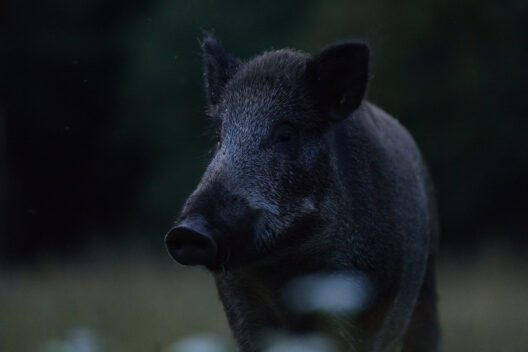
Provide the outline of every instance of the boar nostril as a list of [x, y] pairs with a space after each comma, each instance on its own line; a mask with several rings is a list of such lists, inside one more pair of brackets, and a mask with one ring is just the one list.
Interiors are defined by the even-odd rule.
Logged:
[[208, 231], [206, 222], [201, 218], [190, 218], [183, 221], [168, 232], [165, 239], [166, 245], [172, 258], [181, 264], [186, 265], [205, 265], [212, 264], [216, 256], [216, 245], [210, 232]]

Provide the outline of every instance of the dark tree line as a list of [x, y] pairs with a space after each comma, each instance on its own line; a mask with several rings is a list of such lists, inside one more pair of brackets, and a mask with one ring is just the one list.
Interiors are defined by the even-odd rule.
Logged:
[[357, 36], [370, 42], [373, 50], [373, 76], [368, 97], [398, 117], [408, 127], [421, 145], [437, 186], [441, 212], [443, 244], [447, 246], [473, 246], [483, 240], [494, 239], [526, 243], [528, 224], [528, 150], [524, 84], [527, 78], [526, 5], [514, 1], [448, 2], [441, 3], [412, 1], [404, 4], [364, 1], [270, 1], [261, 4], [233, 1], [135, 1], [27, 2], [8, 0], [0, 4], [0, 250], [3, 259], [24, 260], [56, 254], [75, 255], [88, 243], [101, 241], [159, 243], [163, 232], [202, 171], [211, 139], [205, 133], [209, 124], [204, 116], [198, 41], [201, 28], [212, 29], [230, 50], [244, 58], [268, 48], [290, 46], [313, 52], [338, 38]]

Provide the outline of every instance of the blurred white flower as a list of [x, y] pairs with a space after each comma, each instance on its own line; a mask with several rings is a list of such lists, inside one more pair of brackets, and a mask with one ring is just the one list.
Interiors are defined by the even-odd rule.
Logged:
[[321, 335], [317, 335], [286, 335], [279, 337], [275, 337], [265, 350], [265, 352], [336, 352], [337, 350], [332, 342], [328, 339]]
[[40, 349], [43, 352], [104, 352], [99, 338], [93, 330], [86, 328], [77, 328], [70, 331], [67, 338], [63, 340], [50, 340], [44, 343]]
[[168, 350], [168, 352], [227, 352], [227, 345], [226, 341], [222, 338], [216, 335], [202, 333], [204, 334], [198, 334], [187, 337], [173, 344]]
[[370, 281], [364, 274], [353, 272], [339, 273], [320, 273], [303, 276], [293, 279], [286, 287], [284, 294], [284, 299], [287, 305], [294, 311], [301, 313], [312, 313], [316, 312], [323, 313], [336, 314], [345, 313], [343, 314], [357, 313], [365, 309], [369, 303], [370, 299], [374, 292]]

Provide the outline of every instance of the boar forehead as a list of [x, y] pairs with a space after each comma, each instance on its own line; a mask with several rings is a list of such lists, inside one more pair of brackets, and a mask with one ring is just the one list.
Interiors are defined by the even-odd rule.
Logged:
[[268, 52], [257, 57], [244, 64], [227, 85], [218, 112], [223, 121], [223, 128], [228, 128], [233, 125], [242, 128], [266, 130], [282, 119], [294, 119], [305, 111], [310, 109], [305, 91], [304, 76], [308, 55], [287, 49], [278, 51]]

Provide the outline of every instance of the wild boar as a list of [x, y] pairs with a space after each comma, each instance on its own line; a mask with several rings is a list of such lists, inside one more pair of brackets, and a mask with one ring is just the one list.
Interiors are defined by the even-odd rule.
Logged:
[[436, 305], [435, 260], [437, 233], [435, 202], [430, 179], [419, 150], [409, 133], [391, 116], [365, 99], [369, 74], [369, 46], [361, 41], [344, 41], [329, 46], [314, 56], [292, 49], [269, 51], [244, 62], [227, 52], [213, 36], [206, 34], [202, 42], [207, 110], [217, 127], [218, 141], [209, 164], [196, 189], [187, 200], [175, 225], [166, 236], [166, 245], [172, 257], [183, 265], [203, 265], [213, 273], [233, 333], [241, 351], [262, 351], [261, 336], [264, 331], [279, 330], [294, 333], [317, 332], [317, 320], [295, 314], [283, 300], [284, 289], [293, 279], [315, 273], [362, 273], [373, 287], [371, 301], [360, 313], [339, 316], [331, 334], [344, 351], [437, 351], [439, 347], [439, 330]]

